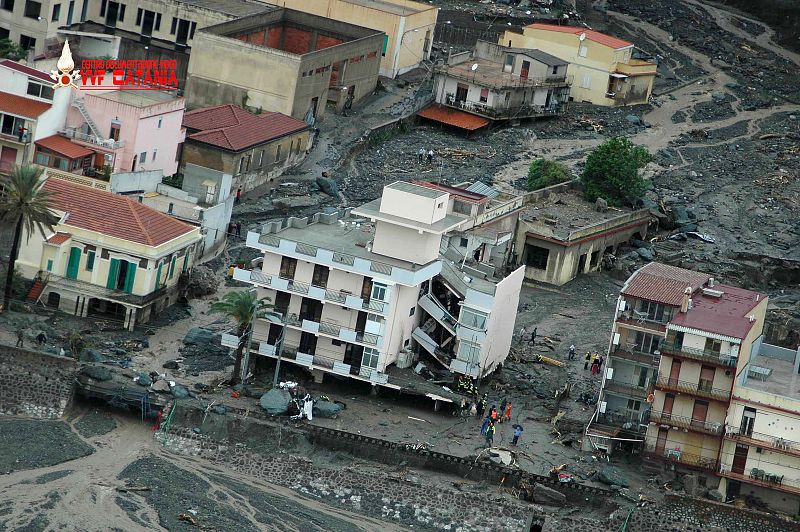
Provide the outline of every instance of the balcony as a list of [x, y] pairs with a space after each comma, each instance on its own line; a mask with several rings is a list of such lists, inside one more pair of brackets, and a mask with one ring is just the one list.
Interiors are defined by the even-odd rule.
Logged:
[[596, 422], [603, 426], [618, 428], [622, 431], [642, 435], [646, 433], [648, 426], [647, 422], [648, 416], [648, 412], [641, 414], [636, 414], [630, 413], [626, 414], [618, 413], [598, 413], [596, 417]]
[[145, 295], [137, 295], [128, 293], [121, 290], [107, 288], [103, 286], [84, 281], [64, 277], [45, 272], [47, 284], [52, 287], [59, 288], [72, 291], [89, 298], [95, 297], [101, 299], [127, 305], [142, 307], [153, 301], [166, 293], [167, 287], [163, 286]]
[[319, 320], [310, 316], [298, 316], [294, 313], [286, 317], [286, 326], [305, 332], [322, 335], [346, 342], [365, 344], [369, 346], [378, 346], [382, 345], [382, 337], [379, 335], [358, 331], [341, 326], [335, 323]]
[[666, 333], [666, 322], [662, 322], [635, 315], [626, 311], [625, 313], [621, 313], [617, 316], [616, 323], [621, 324], [629, 328], [649, 332]]
[[549, 107], [530, 105], [509, 106], [503, 105], [490, 106], [482, 103], [469, 101], [456, 100], [455, 94], [448, 93], [445, 98], [444, 105], [494, 120], [520, 119], [525, 118], [549, 116], [556, 116], [564, 112], [564, 105], [558, 105]]
[[651, 366], [657, 366], [660, 356], [638, 350], [635, 344], [629, 343], [625, 343], [627, 344], [615, 346], [615, 350], [610, 354], [615, 358], [628, 360]]
[[800, 481], [797, 480], [787, 479], [782, 476], [777, 477], [771, 474], [767, 476], [766, 472], [761, 472], [764, 474], [755, 473], [751, 470], [749, 474], [736, 473], [729, 470], [729, 467], [724, 464], [720, 466], [719, 474], [720, 476], [769, 489], [793, 494], [800, 495]]
[[668, 425], [675, 428], [684, 429], [712, 436], [718, 436], [722, 433], [723, 423], [717, 422], [711, 422], [698, 420], [659, 411], [651, 411], [650, 416], [650, 422], [658, 424]]
[[308, 297], [322, 301], [329, 301], [345, 307], [381, 314], [385, 312], [387, 305], [384, 301], [372, 300], [366, 301], [349, 293], [331, 290], [313, 285], [278, 276], [266, 274], [259, 270], [245, 270], [237, 268], [234, 272], [234, 280], [251, 283], [264, 287]]
[[687, 394], [702, 398], [724, 402], [729, 402], [731, 393], [730, 390], [726, 390], [713, 388], [704, 384], [682, 381], [663, 376], [659, 376], [656, 383], [656, 388], [665, 391], [670, 391]]
[[648, 393], [647, 387], [640, 386], [636, 383], [617, 381], [612, 378], [611, 380], [606, 380], [604, 387], [605, 390], [610, 392], [619, 393], [635, 397], [645, 398]]
[[800, 457], [800, 442], [797, 442], [758, 432], [742, 433], [740, 427], [725, 425], [725, 438], [733, 440], [744, 444], [768, 449], [772, 451], [784, 454], [791, 456]]
[[713, 351], [693, 348], [685, 346], [679, 346], [670, 343], [666, 343], [661, 346], [661, 351], [667, 353], [672, 356], [716, 365], [720, 367], [735, 367], [737, 362], [737, 358], [726, 355]]
[[657, 65], [654, 63], [637, 59], [631, 59], [628, 63], [619, 62], [615, 64], [614, 68], [615, 72], [629, 76], [634, 75], [656, 74]]
[[718, 467], [718, 462], [716, 458], [703, 457], [674, 449], [665, 449], [657, 451], [654, 444], [646, 444], [644, 448], [644, 455], [661, 461], [673, 463], [684, 467], [706, 471], [716, 471]]
[[67, 127], [60, 131], [61, 134], [67, 137], [75, 140], [113, 151], [125, 146], [125, 141], [116, 141], [112, 139], [104, 139], [91, 134], [87, 134], [80, 131], [76, 128]]

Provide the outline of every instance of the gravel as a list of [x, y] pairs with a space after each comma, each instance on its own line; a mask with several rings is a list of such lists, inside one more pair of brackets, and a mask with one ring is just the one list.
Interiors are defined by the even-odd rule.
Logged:
[[88, 438], [94, 437], [106, 434], [115, 429], [117, 425], [113, 418], [108, 414], [99, 410], [95, 410], [85, 414], [82, 418], [77, 421], [74, 426], [83, 437]]
[[1, 419], [0, 424], [0, 474], [5, 474], [17, 471], [47, 467], [86, 456], [94, 452], [93, 447], [81, 441], [79, 437], [71, 431], [66, 423], [59, 421], [27, 420], [17, 419]]

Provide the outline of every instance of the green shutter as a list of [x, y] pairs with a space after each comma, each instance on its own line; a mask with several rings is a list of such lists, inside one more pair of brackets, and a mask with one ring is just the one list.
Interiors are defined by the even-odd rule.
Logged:
[[174, 278], [173, 277], [177, 257], [173, 256], [170, 265], [168, 277], [170, 279]]
[[385, 35], [384, 37], [384, 41], [382, 51], [382, 55], [385, 56], [387, 51], [389, 39], [388, 35]]
[[188, 249], [187, 249], [184, 256], [184, 259], [182, 268], [182, 272], [186, 272], [188, 268], [188, 261], [189, 253]]
[[156, 277], [156, 282], [155, 287], [156, 291], [161, 285], [162, 264], [159, 261], [158, 265]]
[[108, 276], [107, 283], [107, 289], [115, 289], [116, 287], [117, 278], [119, 271], [119, 259], [111, 259]]
[[66, 273], [66, 276], [71, 279], [76, 279], [77, 277], [79, 267], [81, 252], [80, 248], [72, 247], [70, 251], [68, 265]]
[[86, 271], [92, 271], [93, 269], [96, 254], [93, 250], [88, 253], [86, 265]]
[[53, 265], [53, 261], [52, 259], [48, 259], [47, 264], [47, 270], [48, 272], [52, 272]]
[[137, 267], [138, 266], [134, 263], [129, 262], [124, 287], [124, 291], [128, 293], [132, 293], [134, 285]]

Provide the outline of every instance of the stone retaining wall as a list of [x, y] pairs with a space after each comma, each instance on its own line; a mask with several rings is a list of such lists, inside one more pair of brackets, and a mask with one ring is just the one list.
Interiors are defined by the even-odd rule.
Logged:
[[60, 418], [71, 402], [78, 368], [75, 359], [56, 356], [40, 352], [26, 350], [0, 344], [0, 414], [49, 419]]

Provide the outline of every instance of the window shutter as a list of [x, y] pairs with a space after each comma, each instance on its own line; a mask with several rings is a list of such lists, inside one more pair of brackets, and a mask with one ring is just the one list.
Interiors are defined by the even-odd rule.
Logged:
[[107, 289], [114, 289], [116, 284], [117, 277], [119, 270], [119, 259], [111, 259], [107, 281]]
[[136, 263], [130, 262], [128, 264], [128, 268], [125, 282], [125, 286], [124, 290], [128, 293], [132, 293], [136, 275], [137, 267]]
[[157, 290], [161, 285], [162, 264], [163, 263], [159, 262], [158, 265], [156, 276], [156, 280], [155, 289]]
[[175, 266], [176, 264], [176, 257], [173, 256], [170, 265], [168, 278], [171, 279], [173, 278]]

